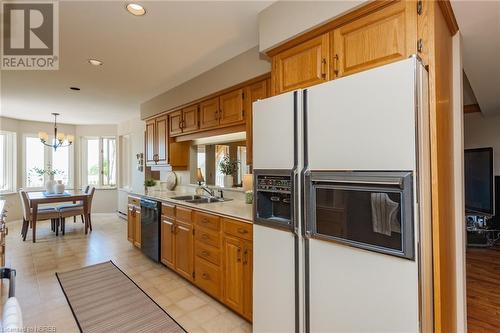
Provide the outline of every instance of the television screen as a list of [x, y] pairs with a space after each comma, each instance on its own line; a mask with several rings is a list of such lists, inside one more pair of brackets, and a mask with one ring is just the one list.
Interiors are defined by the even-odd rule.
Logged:
[[465, 206], [467, 212], [480, 213], [488, 215], [494, 215], [494, 207], [493, 164], [493, 148], [480, 148], [478, 149], [469, 149], [465, 150], [464, 159], [465, 191]]

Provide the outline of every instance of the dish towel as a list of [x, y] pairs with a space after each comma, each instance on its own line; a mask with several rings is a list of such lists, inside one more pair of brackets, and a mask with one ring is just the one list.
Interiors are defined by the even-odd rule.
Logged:
[[371, 201], [372, 223], [374, 232], [390, 236], [392, 232], [400, 232], [400, 224], [398, 220], [397, 215], [399, 204], [390, 199], [387, 193], [371, 193]]

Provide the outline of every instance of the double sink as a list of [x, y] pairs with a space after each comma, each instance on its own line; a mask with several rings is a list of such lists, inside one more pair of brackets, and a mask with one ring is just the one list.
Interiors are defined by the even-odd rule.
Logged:
[[204, 203], [214, 203], [228, 201], [232, 200], [233, 199], [228, 199], [217, 197], [208, 196], [196, 195], [183, 195], [185, 196], [180, 196], [172, 197], [171, 199], [182, 201], [189, 203], [199, 204]]

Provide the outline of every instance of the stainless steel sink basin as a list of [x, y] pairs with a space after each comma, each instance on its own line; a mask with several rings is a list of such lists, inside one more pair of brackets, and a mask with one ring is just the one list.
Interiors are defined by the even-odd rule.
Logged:
[[171, 199], [183, 201], [190, 203], [198, 204], [205, 203], [212, 203], [228, 201], [232, 200], [233, 199], [228, 199], [216, 197], [203, 196], [197, 195], [184, 195], [186, 196], [182, 196], [172, 197]]
[[199, 195], [186, 195], [182, 196], [172, 197], [171, 199], [183, 201], [194, 200], [202, 199], [206, 197], [204, 197]]

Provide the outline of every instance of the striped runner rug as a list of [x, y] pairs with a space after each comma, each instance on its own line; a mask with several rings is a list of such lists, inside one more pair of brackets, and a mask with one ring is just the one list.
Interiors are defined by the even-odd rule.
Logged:
[[102, 332], [155, 332], [178, 333], [186, 331], [145, 293], [124, 273], [110, 261], [63, 273], [56, 273], [57, 277], [79, 327], [81, 332], [89, 333]]

